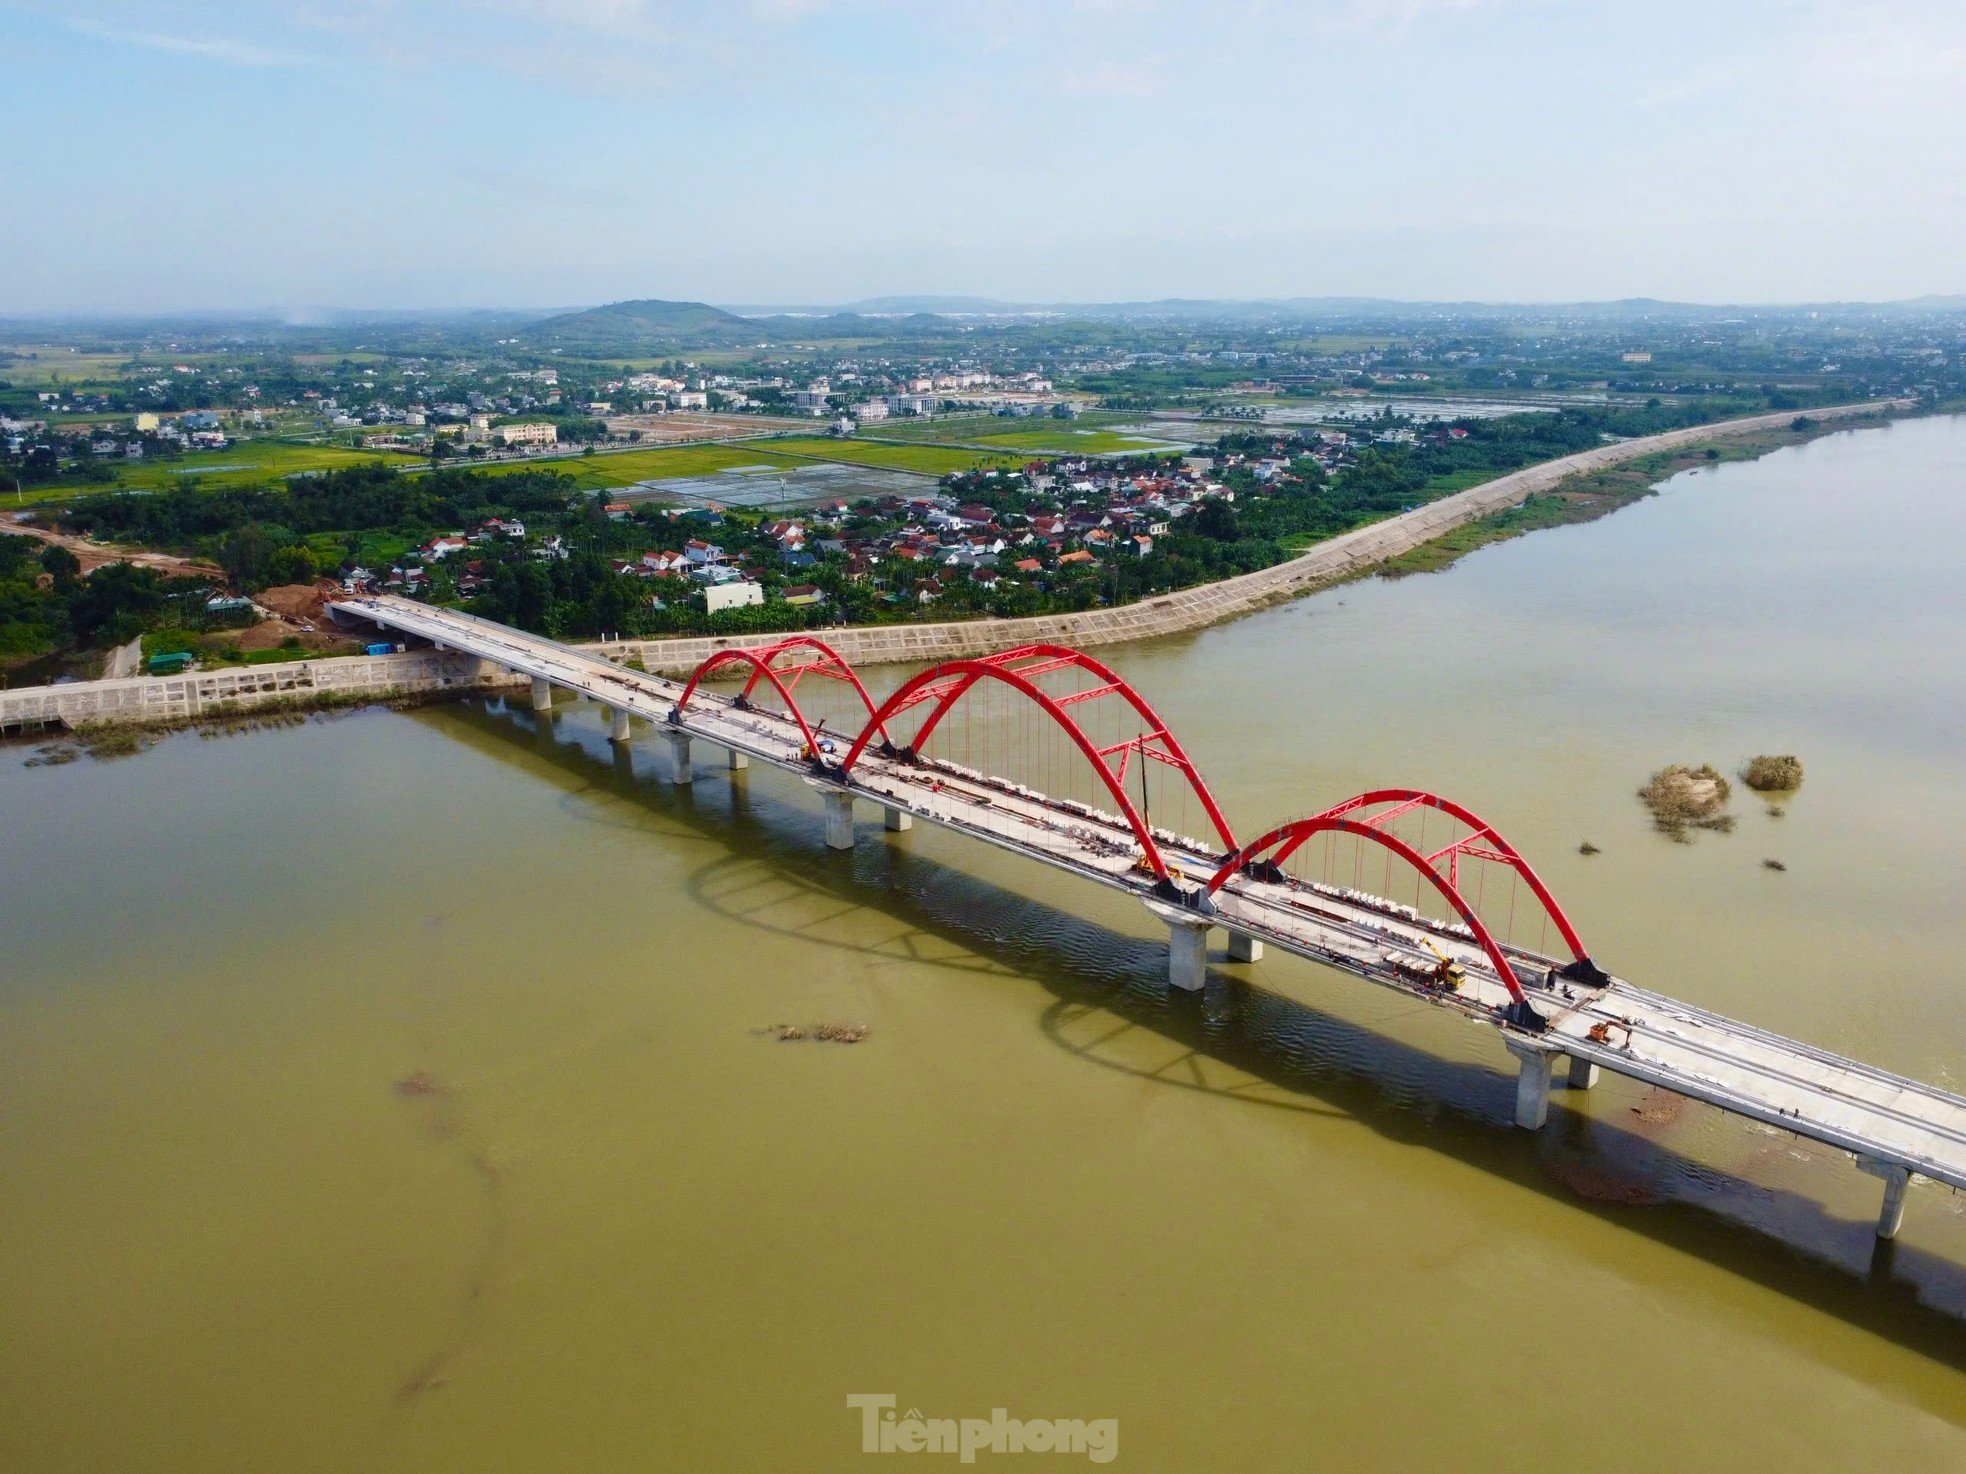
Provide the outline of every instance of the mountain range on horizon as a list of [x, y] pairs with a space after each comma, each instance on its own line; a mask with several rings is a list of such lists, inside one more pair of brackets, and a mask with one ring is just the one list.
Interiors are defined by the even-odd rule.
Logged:
[[679, 346], [748, 346], [771, 338], [801, 341], [942, 336], [974, 326], [1083, 322], [1345, 328], [1397, 325], [1435, 319], [1506, 321], [1556, 317], [1610, 324], [1621, 320], [1690, 323], [1736, 315], [1813, 313], [1835, 316], [1966, 312], [1966, 294], [1931, 294], [1903, 300], [1771, 304], [1694, 303], [1641, 297], [1596, 301], [1521, 303], [1340, 296], [1277, 298], [1185, 298], [1100, 302], [1022, 302], [968, 295], [886, 295], [833, 304], [718, 304], [647, 297], [574, 308], [266, 309], [155, 314], [0, 315], [0, 328], [25, 329], [63, 323], [147, 330], [241, 325], [344, 330], [370, 324], [418, 324], [443, 334], [516, 340], [534, 347], [637, 349]]
[[718, 306], [701, 302], [639, 299], [546, 316], [517, 329], [519, 338], [535, 347], [618, 350], [684, 344], [746, 346], [775, 338], [808, 341], [941, 336], [981, 322], [1008, 325], [1037, 321], [1354, 327], [1397, 324], [1435, 318], [1506, 320], [1553, 315], [1611, 323], [1623, 320], [1694, 323], [1725, 314], [1807, 311], [1833, 315], [1966, 310], [1966, 296], [1926, 297], [1898, 303], [1826, 303], [1760, 307], [1681, 303], [1646, 298], [1551, 304], [1404, 301], [1379, 298], [1336, 297], [1238, 300], [1181, 298], [1139, 302], [1027, 304], [980, 297], [911, 295], [869, 298], [834, 306]]

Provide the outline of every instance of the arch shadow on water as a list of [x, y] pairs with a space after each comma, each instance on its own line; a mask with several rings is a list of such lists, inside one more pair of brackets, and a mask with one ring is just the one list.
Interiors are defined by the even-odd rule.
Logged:
[[[603, 726], [472, 702], [417, 713], [498, 761], [547, 764], [577, 786], [638, 807], [668, 834], [704, 840], [718, 852], [689, 876], [692, 898], [731, 921], [866, 955], [871, 966], [907, 962], [988, 977], [1035, 981], [1055, 996], [1034, 1020], [1043, 1039], [1094, 1065], [1243, 1106], [1346, 1120], [1406, 1146], [1431, 1150], [1732, 1272], [1966, 1374], [1966, 1266], [1906, 1243], [1874, 1240], [1871, 1222], [1837, 1218], [1812, 1198], [1718, 1171], [1624, 1125], [1564, 1109], [1559, 1091], [1546, 1130], [1527, 1134], [1512, 1127], [1513, 1075], [1480, 1063], [1448, 1059], [1240, 976], [1214, 973], [1204, 994], [1171, 994], [1164, 988], [1165, 945], [1106, 927], [872, 837], [848, 855], [823, 849], [824, 817], [802, 792], [753, 792], [757, 769], [735, 784], [705, 770], [691, 787], [672, 786], [653, 754], [609, 751]], [[902, 924], [902, 932], [874, 945], [842, 938], [837, 921], [855, 912]], [[1966, 1412], [1950, 1402], [1926, 1409], [1959, 1422]], [[1770, 1333], [1794, 1337], [1796, 1329], [1770, 1323]], [[1860, 1362], [1846, 1369], [1859, 1377], [1875, 1376]], [[1303, 963], [1307, 979], [1325, 972]]]

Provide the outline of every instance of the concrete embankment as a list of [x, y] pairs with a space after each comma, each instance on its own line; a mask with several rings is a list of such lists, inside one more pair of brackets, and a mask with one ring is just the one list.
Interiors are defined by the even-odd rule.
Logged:
[[[823, 632], [827, 641], [854, 664], [927, 663], [1036, 643], [1094, 646], [1171, 635], [1227, 620], [1359, 573], [1479, 518], [1493, 514], [1573, 476], [1661, 452], [1787, 426], [1796, 416], [1785, 411], [1606, 445], [1509, 474], [1396, 517], [1320, 543], [1298, 557], [1268, 569], [1113, 609], [1012, 620], [856, 627]], [[262, 709], [500, 688], [516, 684], [504, 671], [468, 657], [434, 650], [400, 654], [292, 662], [164, 677], [84, 682], [0, 692], [0, 733], [95, 723], [174, 722]], [[781, 634], [615, 642], [587, 647], [613, 660], [637, 659], [651, 673], [685, 674], [717, 650], [768, 645]], [[1882, 416], [1901, 404], [1884, 401], [1808, 411], [1819, 422]]]
[[8, 734], [52, 727], [84, 727], [94, 724], [177, 723], [273, 708], [339, 705], [450, 691], [463, 692], [511, 684], [508, 674], [475, 658], [429, 649], [398, 654], [312, 660], [194, 672], [173, 676], [102, 680], [0, 691], [0, 731]]

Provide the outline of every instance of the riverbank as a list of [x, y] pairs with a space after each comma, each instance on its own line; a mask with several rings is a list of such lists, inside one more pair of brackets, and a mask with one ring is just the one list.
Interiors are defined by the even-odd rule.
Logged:
[[1548, 491], [1530, 493], [1520, 504], [1474, 521], [1386, 561], [1373, 571], [1391, 578], [1440, 571], [1478, 548], [1542, 530], [1591, 522], [1656, 494], [1660, 483], [1687, 470], [1750, 459], [1850, 428], [1849, 423], [1798, 415], [1779, 427], [1727, 437], [1711, 445], [1693, 445], [1650, 453], [1612, 467], [1576, 473]]
[[[986, 619], [943, 624], [860, 626], [824, 632], [827, 642], [854, 664], [919, 663], [984, 655], [1026, 644], [1054, 643], [1086, 647], [1150, 639], [1216, 625], [1440, 547], [1442, 560], [1392, 572], [1423, 571], [1501, 537], [1597, 516], [1648, 493], [1654, 482], [1689, 464], [1744, 458], [1856, 423], [1881, 423], [1908, 402], [1886, 401], [1813, 410], [1806, 417], [1783, 412], [1694, 427], [1607, 445], [1532, 466], [1324, 542], [1271, 568], [1120, 607], [1012, 620]], [[387, 695], [483, 690], [506, 683], [501, 674], [454, 655], [420, 650], [400, 655], [314, 660], [171, 677], [89, 682], [0, 692], [0, 733], [88, 723], [196, 719], [207, 712], [228, 716], [280, 703], [346, 699], [349, 692]], [[771, 645], [781, 634], [611, 642], [586, 648], [659, 675], [686, 675], [717, 650]]]

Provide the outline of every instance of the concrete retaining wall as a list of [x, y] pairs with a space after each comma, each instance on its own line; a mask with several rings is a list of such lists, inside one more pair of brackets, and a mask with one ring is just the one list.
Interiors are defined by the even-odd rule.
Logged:
[[425, 650], [385, 656], [340, 658], [261, 665], [169, 676], [81, 682], [0, 692], [0, 731], [16, 732], [40, 727], [185, 719], [322, 698], [385, 697], [454, 689], [462, 691], [511, 684], [512, 678], [498, 668], [469, 656]]

